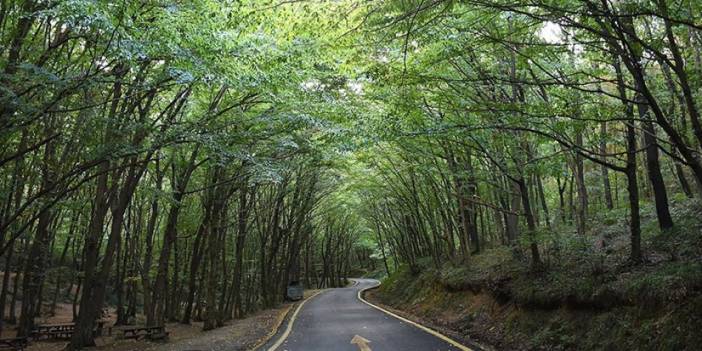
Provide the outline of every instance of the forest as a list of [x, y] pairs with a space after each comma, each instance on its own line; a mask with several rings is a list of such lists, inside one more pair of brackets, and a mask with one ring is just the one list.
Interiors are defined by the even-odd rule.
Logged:
[[[384, 0], [176, 0], [2, 0], [0, 9], [0, 330], [3, 336], [30, 336], [38, 321], [69, 305], [76, 328], [65, 350], [78, 350], [95, 345], [95, 324], [110, 312], [115, 326], [202, 322], [205, 331], [282, 303], [290, 283], [314, 289], [346, 286], [348, 278], [366, 275], [386, 278], [388, 289], [379, 293], [384, 303], [401, 305], [392, 285], [438, 280], [453, 291], [488, 292], [502, 304], [554, 309], [566, 304], [591, 312], [638, 306], [668, 316], [665, 323], [634, 324], [652, 336], [632, 341], [621, 349], [685, 349], [701, 339], [699, 313], [702, 303], [702, 2], [694, 0]], [[588, 348], [553, 339], [533, 341], [528, 350], [561, 343], [565, 349]], [[494, 335], [477, 339], [507, 349], [514, 346]], [[620, 315], [644, 318], [628, 309]]]

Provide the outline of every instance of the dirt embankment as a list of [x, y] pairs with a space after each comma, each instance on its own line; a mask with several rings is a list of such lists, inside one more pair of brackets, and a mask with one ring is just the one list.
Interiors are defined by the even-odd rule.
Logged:
[[475, 340], [502, 350], [639, 350], [664, 351], [699, 350], [702, 342], [702, 210], [702, 203], [695, 199], [675, 201], [672, 210], [676, 225], [672, 230], [659, 231], [654, 209], [651, 205], [642, 206], [642, 247], [645, 254], [645, 261], [632, 264], [629, 258], [629, 233], [625, 209], [616, 209], [593, 218], [586, 236], [579, 235], [569, 226], [559, 227], [541, 235], [542, 245], [542, 265], [533, 271], [518, 246], [513, 250], [504, 246], [487, 249], [461, 263], [446, 263], [438, 267], [433, 261], [420, 259], [414, 270], [402, 268], [384, 280], [379, 290], [368, 295], [374, 301], [411, 315], [465, 339]]
[[488, 275], [466, 269], [447, 266], [440, 269], [427, 269], [418, 275], [403, 269], [389, 277], [378, 290], [369, 292], [367, 296], [372, 301], [399, 311], [406, 316], [442, 330], [455, 337], [503, 350], [698, 350], [702, 340], [702, 265], [675, 262], [627, 269], [617, 274], [593, 281], [592, 277], [560, 271], [534, 274], [524, 271], [495, 273]]

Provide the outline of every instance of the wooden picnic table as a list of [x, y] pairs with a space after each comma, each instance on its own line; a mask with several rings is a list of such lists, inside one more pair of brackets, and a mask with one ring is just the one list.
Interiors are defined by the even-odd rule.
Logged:
[[[32, 332], [32, 337], [38, 339], [70, 339], [74, 333], [75, 327], [75, 323], [64, 323], [60, 324], [52, 324], [36, 325]], [[94, 331], [95, 335], [101, 335], [106, 321], [96, 321], [96, 327]]]
[[159, 340], [167, 338], [169, 333], [166, 331], [164, 326], [155, 326], [153, 327], [132, 327], [120, 329], [122, 338], [129, 339], [142, 339]]
[[8, 338], [0, 339], [0, 350], [5, 350], [22, 351], [28, 344], [28, 338], [24, 337], [18, 337], [16, 338]]
[[63, 324], [54, 324], [36, 325], [33, 330], [31, 334], [33, 338], [38, 339], [69, 339], [72, 337], [75, 327], [75, 323], [65, 323]]
[[50, 324], [36, 325], [34, 328], [35, 331], [43, 332], [56, 331], [64, 331], [73, 330], [75, 327], [75, 323], [65, 323], [63, 324]]

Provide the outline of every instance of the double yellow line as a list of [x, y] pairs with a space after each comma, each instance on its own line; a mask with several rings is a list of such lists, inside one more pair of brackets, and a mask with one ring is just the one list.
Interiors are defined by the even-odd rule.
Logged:
[[[474, 351], [474, 350], [463, 345], [447, 336], [427, 327], [400, 316], [381, 307], [375, 305], [369, 302], [362, 297], [363, 292], [378, 287], [380, 283], [379, 281], [377, 284], [372, 286], [361, 289], [357, 292], [357, 299], [371, 307], [413, 326], [427, 333], [444, 341], [462, 351]], [[294, 323], [300, 311], [306, 302], [312, 299], [325, 290], [323, 290], [314, 294], [300, 303], [297, 307], [290, 319], [283, 334], [278, 339], [275, 344], [270, 347], [267, 351], [274, 351], [278, 349], [291, 333]], [[358, 281], [354, 279], [354, 286], [358, 285]]]

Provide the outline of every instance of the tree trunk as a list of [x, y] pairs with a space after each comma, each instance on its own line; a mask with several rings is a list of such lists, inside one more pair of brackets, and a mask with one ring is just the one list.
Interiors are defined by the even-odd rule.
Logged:
[[[628, 118], [626, 125], [627, 154], [625, 171], [627, 179], [627, 186], [630, 209], [630, 216], [629, 220], [630, 232], [630, 260], [635, 263], [641, 262], [642, 258], [640, 239], [641, 235], [640, 220], [639, 195], [638, 190], [636, 164], [636, 153], [637, 149], [636, 138], [635, 122], [633, 110], [633, 106], [630, 102], [625, 102], [625, 113]], [[620, 96], [625, 101], [627, 99], [626, 86], [624, 82], [623, 74], [619, 62], [619, 58], [614, 56], [614, 66], [617, 78], [617, 85]]]
[[538, 245], [536, 239], [536, 225], [531, 206], [527, 185], [523, 177], [520, 177], [517, 182], [521, 197], [522, 205], [524, 209], [524, 213], [527, 223], [527, 227], [529, 231], [530, 241], [530, 248], [532, 260], [532, 269], [537, 270], [541, 265], [540, 252], [539, 254]]
[[633, 126], [630, 122], [627, 126], [627, 168], [626, 172], [627, 178], [627, 189], [629, 194], [630, 216], [630, 259], [634, 262], [639, 263], [642, 259], [640, 240], [641, 231], [640, 226], [640, 220], [639, 199], [637, 179], [636, 168], [636, 134]]
[[[26, 262], [24, 278], [23, 282], [21, 312], [17, 335], [23, 337], [29, 336], [34, 327], [34, 322], [35, 314], [41, 309], [41, 288], [44, 278], [50, 254], [50, 246], [52, 239], [52, 234], [50, 230], [50, 226], [53, 219], [52, 211], [45, 209], [39, 216], [36, 233], [31, 246], [29, 250]], [[52, 181], [54, 180], [52, 166], [55, 156], [55, 142], [48, 142], [45, 147], [43, 159], [42, 174], [42, 189], [44, 190], [53, 188]], [[49, 133], [53, 126], [52, 119], [46, 125], [46, 132]]]
[[101, 174], [97, 179], [96, 184], [95, 196], [93, 202], [94, 205], [84, 248], [84, 277], [82, 287], [82, 296], [76, 323], [76, 331], [73, 335], [69, 349], [76, 350], [86, 346], [95, 346], [92, 330], [94, 321], [97, 317], [93, 300], [93, 282], [96, 278], [97, 273], [96, 270], [98, 262], [99, 244], [103, 229], [104, 221], [109, 207], [107, 202], [108, 188], [107, 178], [108, 176], [109, 163], [104, 161], [100, 168]]
[[[612, 210], [614, 207], [612, 196], [611, 186], [609, 176], [609, 172], [608, 168], [604, 165], [600, 165], [601, 171], [601, 175], [603, 183], [603, 190], [604, 194], [605, 202], [607, 209]], [[607, 126], [606, 122], [600, 122], [600, 138], [599, 151], [603, 160], [607, 152], [606, 135], [607, 137]]]
[[669, 229], [673, 227], [673, 221], [669, 211], [667, 191], [664, 182], [660, 167], [658, 147], [655, 128], [647, 113], [647, 108], [642, 96], [638, 94], [635, 98], [639, 115], [643, 125], [646, 159], [646, 169], [653, 190], [659, 227], [663, 230]]
[[5, 254], [5, 267], [3, 277], [2, 289], [0, 292], [0, 334], [2, 331], [4, 326], [5, 320], [5, 312], [11, 272], [11, 264], [14, 251], [14, 241], [10, 243], [10, 244]]
[[183, 324], [190, 324], [192, 318], [193, 306], [195, 302], [195, 296], [197, 285], [198, 274], [202, 257], [203, 245], [204, 247], [203, 239], [209, 230], [208, 227], [210, 221], [211, 211], [209, 200], [207, 196], [203, 203], [204, 213], [203, 218], [198, 230], [193, 247], [190, 264], [188, 287], [188, 293], [181, 322]]
[[[584, 235], [586, 231], [588, 206], [588, 196], [585, 183], [584, 168], [584, 161], [582, 156], [579, 152], [575, 155], [574, 166], [574, 172], [576, 187], [577, 187], [578, 201], [576, 219], [578, 234]], [[583, 138], [582, 131], [578, 131], [576, 135], [576, 145], [581, 148], [583, 144]]]
[[[123, 186], [116, 195], [117, 197], [111, 212], [112, 220], [100, 271], [96, 272], [92, 271], [89, 277], [87, 268], [84, 284], [76, 330], [71, 341], [70, 348], [75, 349], [94, 345], [94, 336], [93, 332], [96, 320], [101, 317], [102, 309], [106, 294], [107, 284], [112, 267], [116, 250], [123, 228], [125, 212], [138, 183], [146, 168], [146, 163], [129, 167]], [[90, 261], [86, 261], [86, 266], [91, 263], [95, 266], [97, 259], [97, 253], [89, 253]], [[97, 235], [101, 235], [102, 223], [100, 224]], [[135, 159], [125, 161], [132, 163]], [[105, 220], [103, 214], [101, 222]], [[146, 159], [151, 158], [148, 154]]]
[[243, 317], [241, 286], [242, 282], [244, 251], [244, 246], [246, 242], [248, 217], [250, 203], [248, 199], [249, 188], [247, 182], [249, 180], [245, 179], [243, 184], [239, 190], [239, 203], [237, 225], [237, 235], [235, 243], [235, 263], [233, 271], [233, 288], [232, 286], [234, 297], [234, 313], [235, 317], [239, 318]]
[[164, 325], [165, 319], [166, 305], [165, 297], [168, 291], [167, 287], [168, 283], [169, 264], [169, 260], [171, 256], [171, 249], [174, 245], [177, 238], [177, 230], [178, 220], [184, 195], [191, 176], [195, 168], [195, 164], [199, 149], [199, 143], [192, 151], [188, 162], [182, 172], [176, 172], [174, 164], [173, 167], [173, 176], [171, 180], [173, 195], [173, 201], [167, 216], [166, 227], [164, 234], [163, 244], [159, 258], [156, 279], [154, 285], [152, 303], [155, 309], [154, 313], [156, 319], [151, 322], [157, 325]]

